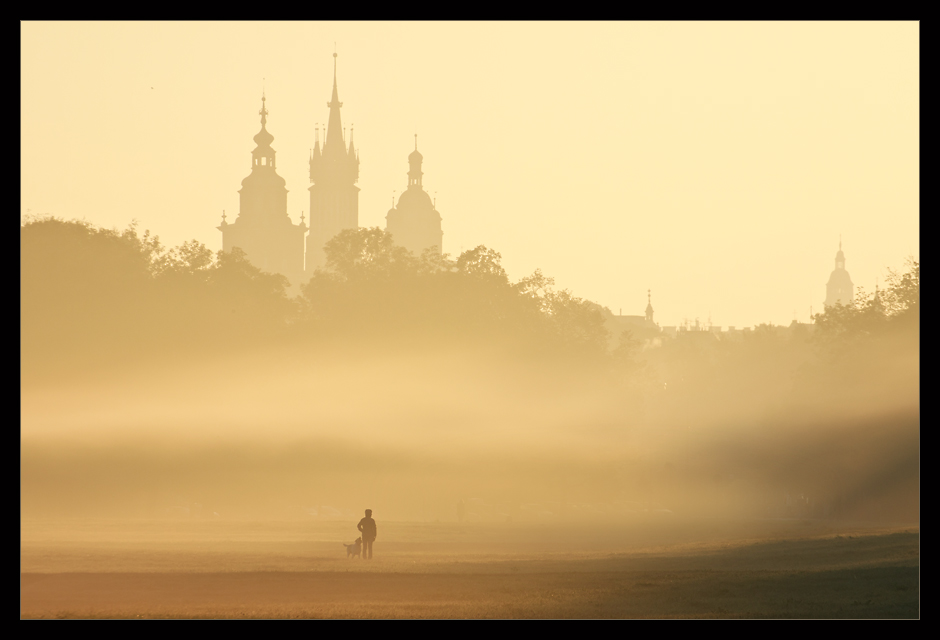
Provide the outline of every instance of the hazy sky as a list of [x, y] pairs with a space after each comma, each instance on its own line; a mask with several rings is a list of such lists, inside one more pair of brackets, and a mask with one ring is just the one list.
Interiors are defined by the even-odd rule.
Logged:
[[393, 191], [402, 192], [415, 133], [424, 159], [424, 182], [443, 218], [444, 251], [454, 255], [482, 243], [500, 252], [513, 281], [540, 268], [560, 286], [625, 314], [643, 314], [648, 287], [661, 325], [710, 317], [716, 325], [786, 324], [821, 309], [840, 234], [853, 282], [870, 290], [887, 267], [900, 268], [906, 255], [919, 255], [919, 24], [914, 22], [732, 23], [485, 23], [22, 22], [21, 213], [49, 214], [123, 228], [134, 218], [171, 246], [193, 238], [220, 250], [222, 210], [235, 218], [241, 180], [248, 175], [263, 84], [280, 175], [287, 180], [289, 212], [294, 222], [309, 211], [307, 154], [314, 143], [316, 124], [327, 120], [336, 42], [343, 126], [355, 125], [355, 143], [360, 152], [360, 226], [384, 226]]

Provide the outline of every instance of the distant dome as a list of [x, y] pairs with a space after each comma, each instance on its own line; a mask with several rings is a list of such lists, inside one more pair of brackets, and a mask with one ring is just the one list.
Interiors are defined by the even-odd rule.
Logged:
[[408, 156], [409, 162], [415, 162], [415, 161], [419, 162], [423, 160], [422, 154], [416, 149]]
[[433, 209], [433, 204], [429, 195], [423, 189], [417, 188], [409, 188], [403, 192], [399, 199], [398, 208], [417, 209]]
[[844, 290], [852, 291], [853, 285], [848, 271], [844, 269], [836, 269], [831, 272], [830, 277], [827, 283], [827, 286], [840, 288]]
[[273, 171], [252, 171], [242, 182], [242, 186], [255, 185], [262, 187], [271, 185], [275, 186], [286, 187], [286, 180]]

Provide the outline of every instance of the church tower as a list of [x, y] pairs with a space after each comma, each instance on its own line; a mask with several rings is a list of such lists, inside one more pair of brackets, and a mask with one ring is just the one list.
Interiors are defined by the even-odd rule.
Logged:
[[410, 168], [408, 175], [408, 188], [401, 194], [397, 207], [390, 209], [386, 217], [386, 231], [392, 235], [394, 242], [419, 256], [427, 249], [433, 248], [440, 255], [442, 251], [442, 219], [430, 197], [423, 189], [421, 166], [424, 158], [417, 149], [417, 133], [415, 139], [415, 149], [408, 157]]
[[833, 306], [839, 303], [846, 306], [853, 304], [854, 300], [853, 284], [849, 275], [845, 268], [845, 257], [841, 245], [841, 239], [840, 237], [839, 248], [835, 260], [835, 268], [832, 272], [828, 281], [826, 298], [824, 302], [824, 306]]
[[228, 223], [224, 212], [222, 223], [218, 228], [223, 234], [223, 250], [229, 252], [235, 247], [242, 248], [253, 265], [266, 272], [279, 273], [287, 277], [293, 287], [300, 284], [304, 270], [304, 237], [307, 228], [303, 223], [296, 225], [291, 222], [287, 212], [287, 190], [285, 186], [285, 180], [276, 173], [275, 150], [270, 146], [274, 138], [266, 129], [267, 113], [264, 96], [262, 96], [261, 129], [253, 139], [257, 146], [252, 152], [251, 173], [242, 182], [239, 213], [234, 223]]
[[315, 269], [325, 265], [324, 245], [342, 230], [358, 228], [358, 196], [359, 158], [354, 148], [352, 131], [347, 149], [340, 114], [341, 103], [338, 99], [336, 72], [336, 53], [334, 53], [334, 78], [331, 101], [326, 105], [330, 108], [329, 119], [322, 150], [320, 146], [318, 129], [316, 142], [309, 161], [310, 175], [310, 233], [307, 239], [306, 258], [306, 274], [309, 279]]

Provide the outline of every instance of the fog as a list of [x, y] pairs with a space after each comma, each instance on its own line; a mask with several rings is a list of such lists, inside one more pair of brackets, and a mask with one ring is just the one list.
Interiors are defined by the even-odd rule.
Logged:
[[[612, 379], [609, 368], [563, 360], [525, 359], [494, 350], [445, 349], [438, 342], [433, 349], [350, 350], [273, 347], [222, 357], [171, 359], [87, 375], [83, 379], [26, 385], [22, 392], [21, 498], [23, 516], [81, 516], [187, 518], [355, 519], [367, 507], [384, 520], [457, 521], [457, 502], [464, 501], [469, 521], [563, 521], [619, 519], [650, 513], [703, 517], [826, 517], [911, 522], [919, 519], [919, 398], [916, 351], [854, 364], [851, 381], [817, 379], [802, 387], [791, 380], [796, 367], [783, 372], [784, 384], [747, 361], [684, 388], [655, 380], [639, 393]], [[650, 367], [665, 359], [666, 346], [640, 352]]]

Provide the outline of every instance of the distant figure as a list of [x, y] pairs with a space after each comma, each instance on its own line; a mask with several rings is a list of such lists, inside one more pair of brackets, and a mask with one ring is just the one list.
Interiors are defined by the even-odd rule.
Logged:
[[457, 514], [458, 522], [462, 524], [465, 514], [465, 506], [463, 501], [464, 500], [460, 499], [457, 505]]
[[362, 559], [372, 559], [372, 544], [376, 537], [377, 531], [376, 524], [372, 517], [372, 509], [366, 509], [364, 518], [359, 521], [357, 528], [362, 534]]

